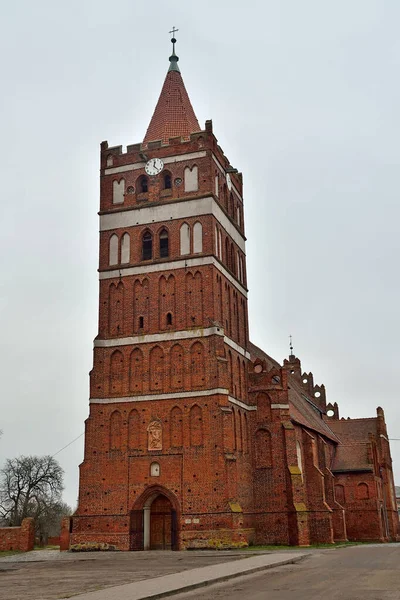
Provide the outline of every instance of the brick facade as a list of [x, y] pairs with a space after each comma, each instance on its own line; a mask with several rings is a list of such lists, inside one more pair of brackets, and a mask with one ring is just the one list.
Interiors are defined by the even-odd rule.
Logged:
[[[324, 386], [314, 386], [312, 374], [302, 374], [300, 361], [292, 355], [281, 366], [249, 341], [242, 177], [231, 165], [214, 137], [211, 120], [200, 132], [177, 66], [169, 72], [143, 144], [110, 148], [106, 142], [101, 143], [100, 173], [99, 329], [94, 344], [94, 362], [90, 377], [90, 412], [86, 423], [84, 460], [80, 467], [79, 507], [72, 520], [64, 523], [60, 544], [108, 544], [120, 549], [231, 547], [255, 543], [295, 544], [331, 543], [349, 538], [393, 539], [397, 533], [397, 522], [392, 514], [389, 485], [392, 480], [389, 446], [377, 434], [377, 464], [370, 463], [368, 502], [350, 501], [350, 489], [360, 483], [356, 472], [335, 474], [334, 467], [341, 436], [331, 424], [339, 421], [337, 406], [333, 418], [328, 417]], [[376, 432], [385, 430], [383, 413], [373, 420]], [[382, 481], [382, 491], [374, 495], [372, 481]], [[159, 173], [150, 176], [146, 170], [158, 164], [162, 161]], [[365, 529], [357, 528], [360, 510], [365, 516]], [[363, 430], [363, 440], [371, 445], [373, 433]], [[349, 498], [347, 504], [339, 499], [342, 484]], [[165, 137], [167, 131], [179, 132], [179, 137]], [[154, 131], [160, 132], [161, 141], [151, 139]], [[172, 113], [179, 121], [168, 128]]]

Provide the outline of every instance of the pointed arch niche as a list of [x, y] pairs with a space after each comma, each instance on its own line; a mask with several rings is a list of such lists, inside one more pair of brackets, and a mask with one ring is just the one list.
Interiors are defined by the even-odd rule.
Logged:
[[197, 405], [193, 405], [190, 410], [189, 422], [190, 434], [190, 446], [203, 446], [203, 431], [202, 412], [201, 408]]

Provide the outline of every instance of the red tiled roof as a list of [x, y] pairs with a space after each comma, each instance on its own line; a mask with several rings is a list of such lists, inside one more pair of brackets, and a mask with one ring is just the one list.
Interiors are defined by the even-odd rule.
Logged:
[[168, 143], [169, 138], [180, 136], [188, 140], [191, 133], [200, 131], [200, 127], [192, 106], [181, 76], [180, 72], [175, 70], [171, 70], [167, 73], [159, 99], [145, 136], [143, 144], [146, 144], [151, 141], [155, 141], [162, 140], [163, 143]]
[[332, 472], [349, 471], [373, 470], [373, 465], [368, 460], [368, 453], [369, 443], [358, 443], [346, 445], [339, 444], [336, 448], [335, 454], [332, 467]]
[[361, 418], [359, 419], [343, 419], [337, 420], [333, 419], [329, 419], [329, 426], [339, 438], [344, 445], [358, 443], [364, 443], [369, 441], [369, 433], [377, 435], [377, 418]]

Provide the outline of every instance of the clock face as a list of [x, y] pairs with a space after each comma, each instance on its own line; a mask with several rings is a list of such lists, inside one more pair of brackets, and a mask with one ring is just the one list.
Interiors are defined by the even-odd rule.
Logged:
[[232, 183], [231, 178], [229, 173], [227, 173], [226, 178], [227, 186], [230, 191], [232, 187]]
[[145, 170], [148, 175], [153, 176], [159, 174], [162, 170], [164, 166], [164, 165], [163, 161], [159, 158], [153, 158], [148, 161], [145, 166]]

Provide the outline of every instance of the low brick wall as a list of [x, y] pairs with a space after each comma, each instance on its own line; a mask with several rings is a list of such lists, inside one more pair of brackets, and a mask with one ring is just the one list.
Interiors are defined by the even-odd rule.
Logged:
[[0, 528], [0, 551], [5, 551], [14, 550], [26, 552], [32, 550], [34, 547], [34, 520], [31, 518], [27, 518], [22, 521], [21, 527], [8, 527]]
[[55, 546], [59, 546], [60, 544], [60, 536], [54, 536], [52, 537], [48, 537], [47, 541], [47, 545]]

